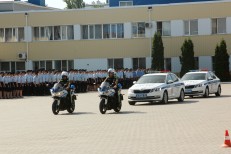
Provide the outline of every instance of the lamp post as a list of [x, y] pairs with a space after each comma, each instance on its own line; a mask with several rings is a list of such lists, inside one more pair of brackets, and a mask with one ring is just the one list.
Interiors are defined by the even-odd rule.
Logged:
[[26, 37], [25, 41], [26, 39], [26, 54], [27, 52], [26, 57], [26, 62], [27, 66], [26, 64], [28, 70], [29, 68], [29, 38], [28, 34], [29, 36], [28, 27], [28, 14], [26, 11], [25, 15], [26, 23], [26, 34], [25, 32], [26, 36], [25, 39]]
[[[152, 32], [151, 34], [152, 30], [151, 28], [150, 33], [150, 60], [152, 63], [152, 34], [151, 36]], [[151, 24], [151, 16], [152, 6], [149, 6], [148, 9], [149, 18], [148, 21], [149, 19], [149, 24]]]

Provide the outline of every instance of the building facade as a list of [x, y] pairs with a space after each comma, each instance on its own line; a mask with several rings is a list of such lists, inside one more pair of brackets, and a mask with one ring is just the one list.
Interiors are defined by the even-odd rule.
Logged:
[[109, 5], [110, 7], [129, 6], [145, 5], [162, 4], [179, 3], [198, 2], [214, 1], [216, 0], [109, 0]]
[[180, 72], [181, 67], [179, 57], [181, 54], [181, 47], [185, 39], [191, 38], [194, 44], [196, 67], [213, 70], [213, 58], [216, 46], [222, 39], [226, 40], [229, 54], [231, 50], [231, 1], [223, 1], [221, 2], [210, 2], [188, 3], [165, 5], [152, 5], [152, 7], [143, 6], [94, 9], [64, 10], [54, 10], [19, 12], [6, 12], [0, 13], [0, 72], [11, 71], [16, 71], [42, 69], [55, 69], [59, 70], [80, 69], [94, 70], [105, 69], [112, 67], [117, 69], [122, 68], [151, 68], [151, 57], [152, 39], [155, 32], [161, 32], [164, 46], [165, 68], [175, 72]]

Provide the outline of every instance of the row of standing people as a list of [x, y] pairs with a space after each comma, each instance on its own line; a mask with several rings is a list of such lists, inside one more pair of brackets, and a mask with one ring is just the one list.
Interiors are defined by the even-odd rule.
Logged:
[[[54, 71], [39, 70], [41, 71], [32, 71], [12, 73], [0, 73], [0, 99], [22, 98], [24, 96], [41, 96], [50, 95], [50, 90], [54, 84], [58, 82], [61, 78], [61, 71], [57, 71], [53, 70]], [[80, 70], [71, 70], [67, 73], [69, 73], [69, 78], [70, 82], [76, 86], [76, 93], [91, 91], [95, 91], [101, 83], [107, 76], [107, 70], [92, 71]], [[132, 84], [136, 80], [145, 73], [145, 70], [134, 70], [128, 69], [124, 70], [120, 69], [122, 70], [117, 70], [116, 74], [118, 78], [120, 83], [122, 84], [123, 88], [129, 88]]]

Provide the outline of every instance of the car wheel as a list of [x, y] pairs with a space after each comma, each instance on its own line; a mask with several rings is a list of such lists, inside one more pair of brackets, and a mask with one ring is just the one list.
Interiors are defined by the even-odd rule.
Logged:
[[168, 93], [165, 91], [163, 95], [162, 101], [160, 101], [164, 104], [167, 104], [168, 102]]
[[209, 97], [209, 89], [210, 88], [206, 87], [205, 92], [203, 96], [205, 98]]
[[182, 89], [180, 93], [180, 95], [178, 99], [178, 102], [183, 102], [184, 100], [185, 95], [184, 94], [184, 90]]
[[129, 103], [128, 101], [129, 105], [135, 105], [136, 103], [137, 102], [133, 102], [129, 101]]
[[217, 96], [221, 96], [221, 86], [219, 85], [216, 93], [214, 94]]

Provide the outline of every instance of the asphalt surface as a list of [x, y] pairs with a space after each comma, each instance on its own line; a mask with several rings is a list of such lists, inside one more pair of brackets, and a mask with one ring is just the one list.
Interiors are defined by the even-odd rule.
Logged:
[[222, 84], [222, 97], [216, 97], [212, 95], [208, 98], [186, 98], [184, 103], [180, 103], [175, 100], [171, 100], [166, 106], [159, 103], [154, 104], [146, 103], [140, 103], [134, 106], [130, 106], [127, 101], [127, 90], [122, 90], [125, 95], [121, 112], [117, 114], [113, 111], [109, 111], [104, 115], [100, 114], [98, 106], [100, 100], [96, 92], [90, 92], [82, 94], [78, 94], [78, 98], [74, 114], [69, 114], [65, 111], [53, 116], [51, 109], [52, 97], [26, 97], [22, 99], [5, 100], [0, 100], [0, 153], [6, 154], [25, 153], [34, 154], [39, 153], [48, 153], [99, 154], [147, 154], [151, 153], [154, 154], [231, 154], [231, 148], [222, 148], [221, 146], [224, 142], [224, 135], [226, 128], [231, 135], [231, 84]]

